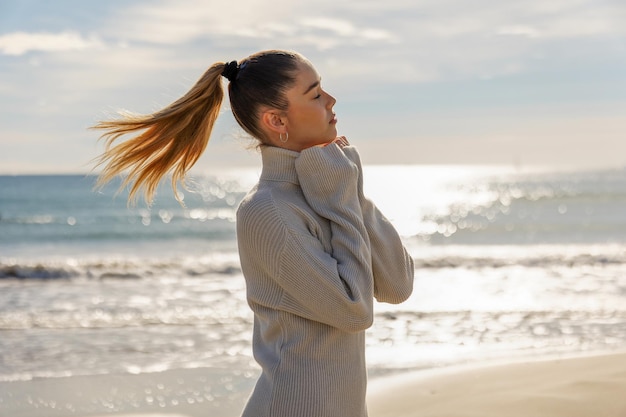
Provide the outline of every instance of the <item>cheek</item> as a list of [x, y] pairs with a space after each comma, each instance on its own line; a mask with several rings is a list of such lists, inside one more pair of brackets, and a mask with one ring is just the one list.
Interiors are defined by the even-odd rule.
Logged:
[[328, 114], [328, 113], [327, 109], [323, 106], [323, 102], [320, 102], [320, 104], [316, 109], [316, 120], [319, 122], [327, 122]]
[[322, 127], [325, 127], [329, 120], [325, 120], [329, 117], [327, 111], [323, 105], [323, 101], [315, 101], [299, 109], [300, 111], [293, 115], [296, 117], [292, 120], [292, 128], [295, 129], [318, 130]]
[[299, 124], [306, 125], [314, 125], [319, 123], [323, 118], [324, 110], [316, 106], [310, 106], [306, 111], [301, 113], [297, 120]]

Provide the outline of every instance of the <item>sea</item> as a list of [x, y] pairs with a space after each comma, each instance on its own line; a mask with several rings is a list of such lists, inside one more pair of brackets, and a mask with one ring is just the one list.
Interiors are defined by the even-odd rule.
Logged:
[[[180, 369], [203, 369], [229, 379], [229, 387], [251, 386], [259, 371], [251, 353], [252, 314], [247, 304], [237, 249], [235, 220], [238, 203], [259, 178], [257, 167], [231, 169], [192, 175], [186, 189], [179, 189], [180, 205], [167, 181], [161, 186], [153, 204], [128, 205], [125, 191], [118, 182], [96, 190], [94, 175], [0, 176], [0, 383], [75, 376], [148, 374]], [[507, 166], [372, 165], [364, 167], [365, 191], [398, 230], [415, 262], [414, 295], [400, 305], [375, 304], [375, 323], [367, 332], [367, 359], [370, 378], [394, 373], [490, 360], [620, 350], [626, 349], [626, 169], [578, 170]]]

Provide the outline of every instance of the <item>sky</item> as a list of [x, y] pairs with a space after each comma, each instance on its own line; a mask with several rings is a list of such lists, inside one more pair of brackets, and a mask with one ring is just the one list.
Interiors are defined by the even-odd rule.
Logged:
[[[626, 167], [626, 3], [622, 0], [281, 0], [240, 0], [233, 2], [206, 0], [39, 0], [0, 0], [0, 174], [83, 173], [93, 169], [93, 160], [104, 149], [96, 131], [87, 129], [99, 120], [113, 118], [120, 109], [149, 114], [182, 96], [213, 62], [239, 60], [262, 49], [293, 49], [307, 57], [321, 74], [323, 87], [337, 99], [338, 131], [358, 147], [364, 164], [483, 164], [613, 169]], [[206, 152], [198, 164], [199, 171], [260, 164], [253, 140], [245, 137], [235, 123], [226, 102]]]

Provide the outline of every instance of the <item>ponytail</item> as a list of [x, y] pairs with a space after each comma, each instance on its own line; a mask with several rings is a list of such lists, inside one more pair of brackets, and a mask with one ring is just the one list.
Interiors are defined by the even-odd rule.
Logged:
[[[142, 194], [146, 202], [151, 203], [161, 179], [170, 171], [172, 186], [177, 200], [182, 203], [177, 191], [178, 182], [185, 185], [185, 176], [202, 154], [206, 147], [212, 130], [219, 113], [224, 94], [221, 82], [221, 76], [226, 64], [217, 63], [210, 67], [187, 93], [176, 101], [159, 111], [148, 115], [138, 115], [122, 112], [122, 119], [100, 122], [91, 128], [105, 130], [100, 139], [105, 139], [105, 151], [97, 160], [96, 167], [105, 165], [98, 178], [96, 187], [101, 187], [123, 172], [128, 171], [127, 175], [123, 180], [120, 189], [130, 185], [128, 200], [130, 204], [136, 202], [138, 194]], [[112, 145], [115, 141], [125, 134], [143, 132], [122, 143]]]
[[[123, 113], [121, 119], [100, 122], [91, 128], [104, 130], [105, 150], [97, 160], [96, 167], [104, 165], [95, 187], [102, 187], [116, 176], [127, 171], [127, 176], [123, 179], [120, 189], [130, 186], [128, 199], [130, 204], [136, 201], [138, 194], [142, 194], [147, 203], [151, 203], [161, 179], [170, 172], [173, 190], [178, 201], [182, 203], [177, 191], [178, 182], [184, 185], [186, 174], [197, 161], [205, 149], [219, 112], [224, 95], [221, 79], [222, 75], [228, 79], [230, 106], [235, 119], [244, 130], [263, 144], [268, 142], [265, 133], [258, 122], [262, 108], [271, 108], [286, 111], [289, 104], [285, 93], [295, 82], [299, 63], [308, 61], [296, 52], [269, 50], [251, 55], [241, 62], [217, 63], [210, 67], [185, 95], [160, 111], [147, 115], [137, 115]], [[121, 136], [131, 133], [137, 134], [127, 141], [113, 145]]]

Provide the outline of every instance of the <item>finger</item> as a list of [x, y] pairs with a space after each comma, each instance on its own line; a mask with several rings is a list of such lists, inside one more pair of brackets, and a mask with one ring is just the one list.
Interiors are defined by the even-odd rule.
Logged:
[[349, 144], [345, 136], [338, 136], [335, 140], [336, 143], [341, 147], [348, 146]]

